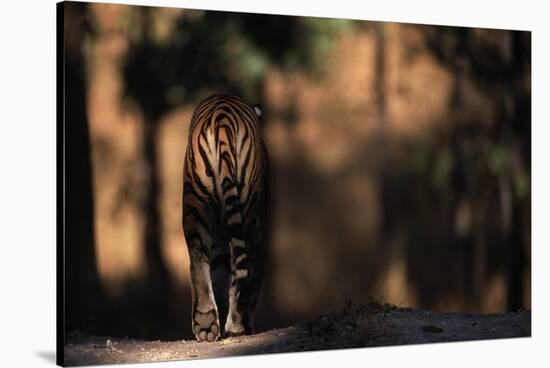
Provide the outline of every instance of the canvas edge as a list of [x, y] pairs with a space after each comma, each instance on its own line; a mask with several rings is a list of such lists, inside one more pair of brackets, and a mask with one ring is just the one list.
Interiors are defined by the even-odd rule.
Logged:
[[64, 195], [65, 174], [64, 159], [64, 120], [65, 116], [64, 107], [64, 94], [65, 90], [64, 81], [64, 8], [65, 2], [58, 2], [56, 5], [56, 364], [60, 366], [65, 366], [64, 348], [65, 336], [65, 288], [64, 269], [65, 265], [64, 258], [64, 232], [65, 228], [64, 219], [65, 198]]

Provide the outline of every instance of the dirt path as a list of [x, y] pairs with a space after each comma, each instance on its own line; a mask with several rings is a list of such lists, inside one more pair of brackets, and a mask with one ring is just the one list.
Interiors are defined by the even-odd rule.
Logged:
[[474, 315], [451, 313], [441, 313], [400, 308], [389, 306], [369, 306], [349, 308], [343, 311], [322, 316], [311, 322], [282, 329], [268, 331], [251, 336], [227, 339], [212, 343], [201, 343], [183, 340], [170, 342], [123, 339], [75, 334], [69, 338], [65, 347], [65, 365], [108, 364], [193, 359], [253, 354], [306, 351], [329, 349], [441, 342], [531, 336], [531, 311], [504, 314]]

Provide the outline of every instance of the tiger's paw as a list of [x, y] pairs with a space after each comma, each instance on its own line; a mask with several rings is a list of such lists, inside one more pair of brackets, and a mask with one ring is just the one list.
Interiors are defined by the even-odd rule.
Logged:
[[228, 331], [224, 332], [224, 338], [229, 338], [243, 336], [248, 335], [250, 334], [245, 331], [243, 330], [244, 331], [236, 332], [232, 332]]
[[236, 337], [246, 335], [251, 335], [253, 332], [251, 326], [246, 325], [241, 323], [236, 323], [232, 321], [232, 320], [228, 318], [228, 320], [225, 326], [224, 331], [224, 338]]
[[215, 309], [211, 309], [209, 312], [203, 313], [197, 310], [194, 312], [193, 319], [193, 331], [196, 337], [199, 342], [205, 341], [212, 342], [216, 341], [220, 336], [220, 328], [217, 311]]

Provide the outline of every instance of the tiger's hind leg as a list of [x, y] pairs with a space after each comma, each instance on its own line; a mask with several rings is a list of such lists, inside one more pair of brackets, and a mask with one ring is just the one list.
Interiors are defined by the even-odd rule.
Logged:
[[211, 277], [208, 255], [204, 253], [204, 248], [197, 237], [191, 237], [189, 244], [188, 242], [191, 267], [192, 305], [192, 330], [198, 341], [206, 341], [210, 342], [215, 341], [220, 337], [220, 328], [219, 315], [214, 295]]
[[252, 313], [257, 301], [261, 286], [261, 282], [263, 271], [263, 267], [254, 249], [258, 244], [253, 244], [251, 249], [246, 254], [247, 248], [244, 241], [233, 238], [231, 246], [231, 280], [229, 292], [229, 307], [224, 334], [226, 337], [254, 334], [253, 327]]
[[244, 335], [252, 333], [252, 325], [251, 316], [249, 312], [247, 296], [250, 294], [250, 286], [248, 281], [249, 271], [246, 250], [246, 243], [241, 239], [233, 238], [230, 245], [231, 253], [231, 279], [229, 291], [229, 308], [224, 331], [227, 337]]
[[220, 326], [222, 327], [222, 334], [225, 324], [228, 311], [228, 299], [230, 276], [230, 258], [228, 241], [222, 241], [214, 244], [211, 251], [210, 260], [211, 275], [212, 283], [216, 304], [218, 309]]

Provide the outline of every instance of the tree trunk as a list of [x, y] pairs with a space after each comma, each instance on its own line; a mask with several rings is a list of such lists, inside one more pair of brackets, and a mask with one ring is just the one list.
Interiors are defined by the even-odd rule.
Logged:
[[89, 126], [87, 116], [86, 101], [85, 61], [82, 51], [85, 33], [87, 6], [83, 3], [64, 3], [64, 10], [64, 44], [57, 47], [64, 47], [64, 55], [63, 108], [59, 113], [63, 116], [60, 129], [64, 129], [65, 136], [63, 142], [65, 147], [64, 158], [64, 169], [65, 199], [64, 208], [65, 230], [65, 253], [64, 264], [57, 266], [65, 268], [66, 331], [77, 329], [85, 329], [94, 324], [95, 312], [99, 298], [99, 282], [96, 264], [94, 233], [94, 214]]

